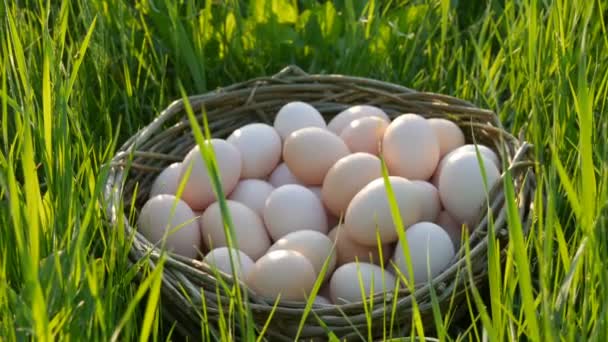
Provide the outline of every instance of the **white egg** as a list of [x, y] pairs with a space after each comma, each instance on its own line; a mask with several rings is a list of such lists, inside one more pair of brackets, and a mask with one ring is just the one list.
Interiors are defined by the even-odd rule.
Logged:
[[238, 182], [228, 199], [239, 202], [254, 210], [262, 218], [266, 200], [270, 194], [275, 189], [272, 185], [265, 181], [257, 179], [245, 179]]
[[[447, 157], [439, 175], [439, 186], [438, 188], [442, 204], [454, 219], [460, 222], [472, 224], [478, 215], [480, 211], [486, 204], [486, 190], [476, 153], [470, 152], [464, 152], [462, 153], [454, 153]], [[487, 179], [486, 178], [488, 192], [499, 179], [500, 175], [495, 165], [489, 159], [482, 155], [481, 160], [485, 168]]]
[[314, 230], [325, 234], [328, 229], [327, 220], [324, 208], [321, 202], [313, 192], [304, 186], [299, 185], [289, 184], [275, 189], [267, 199], [264, 211], [264, 220], [267, 230], [274, 241], [278, 240], [289, 233], [301, 230]]
[[[216, 200], [209, 172], [203, 159], [198, 144], [185, 157], [181, 168], [180, 181], [185, 177], [188, 169], [191, 168], [191, 172], [186, 182], [184, 190], [182, 194], [182, 198], [193, 210], [203, 210]], [[205, 144], [211, 144], [215, 157], [218, 169], [221, 184], [224, 194], [227, 195], [234, 189], [240, 177], [241, 173], [242, 164], [240, 152], [231, 144], [221, 139], [211, 139], [210, 141], [206, 141]]]
[[336, 254], [333, 247], [333, 243], [328, 236], [320, 232], [312, 230], [300, 230], [285, 235], [276, 241], [267, 252], [284, 249], [297, 251], [309, 259], [314, 267], [316, 274], [320, 274], [325, 262], [327, 262], [327, 267], [325, 271], [325, 278], [329, 278], [336, 265]]
[[318, 295], [317, 295], [314, 300], [314, 304], [321, 306], [326, 306], [333, 305], [330, 301], [330, 300], [325, 297]]
[[[354, 240], [363, 245], [377, 246], [377, 231], [383, 244], [396, 241], [398, 236], [391, 212], [383, 178], [378, 178], [367, 185], [355, 195], [347, 209], [344, 222], [345, 231]], [[404, 228], [418, 222], [421, 215], [420, 203], [418, 197], [418, 190], [413, 183], [402, 177], [390, 176], [389, 181], [391, 185]]]
[[428, 180], [433, 174], [439, 161], [439, 142], [432, 127], [424, 117], [416, 114], [405, 114], [395, 118], [386, 129], [382, 144], [382, 152], [391, 175], [401, 176], [410, 180]]
[[303, 301], [311, 291], [316, 281], [316, 276], [313, 265], [304, 255], [292, 250], [276, 250], [262, 256], [255, 264], [253, 268], [248, 275], [246, 283], [259, 295], [273, 300], [277, 299], [280, 294], [280, 300], [295, 301]]
[[300, 185], [304, 183], [297, 179], [289, 169], [287, 165], [283, 162], [278, 165], [273, 171], [269, 177], [268, 181], [273, 187], [277, 188], [283, 185], [292, 184], [298, 184]]
[[[203, 261], [214, 267], [218, 270], [232, 276], [232, 265], [236, 265], [235, 266], [235, 272], [239, 278], [244, 280], [254, 266], [254, 261], [246, 254], [239, 250], [226, 247], [220, 247], [212, 250], [204, 257]], [[232, 256], [232, 263], [230, 259]]]
[[328, 129], [338, 135], [340, 135], [343, 131], [352, 121], [365, 117], [377, 117], [386, 121], [390, 121], [389, 116], [381, 109], [377, 107], [369, 105], [355, 105], [344, 110], [331, 119], [328, 125]]
[[294, 101], [286, 104], [278, 111], [274, 121], [274, 127], [281, 137], [282, 139], [286, 139], [291, 133], [297, 130], [308, 127], [317, 127], [325, 129], [327, 128], [326, 122], [317, 109], [307, 103], [299, 101]]
[[[261, 218], [250, 208], [236, 201], [227, 200], [226, 205], [229, 211], [234, 230], [234, 236], [233, 247], [237, 248], [254, 260], [256, 260], [264, 254], [269, 248], [271, 243]], [[225, 228], [226, 223], [223, 219], [219, 203], [215, 202], [206, 209], [200, 219], [200, 224], [202, 228], [205, 245], [210, 249], [221, 247], [228, 246]]]
[[373, 295], [381, 293], [394, 293], [395, 285], [396, 280], [394, 276], [377, 265], [360, 262], [353, 262], [340, 266], [334, 273], [330, 281], [330, 290], [332, 302], [336, 304], [359, 302], [363, 301], [362, 292], [362, 288], [367, 301]]
[[272, 172], [279, 162], [282, 150], [281, 138], [277, 132], [273, 127], [266, 124], [258, 123], [253, 123], [244, 126], [236, 130], [227, 138], [227, 142], [233, 144], [240, 152], [242, 159], [242, 167], [241, 178], [265, 178]]
[[186, 203], [172, 195], [162, 194], [151, 198], [145, 203], [140, 212], [137, 225], [140, 232], [152, 243], [162, 247], [162, 242], [160, 242], [166, 235], [165, 246], [168, 250], [187, 257], [196, 258], [200, 250], [201, 240], [201, 235], [200, 230], [193, 212]]
[[156, 178], [153, 183], [149, 194], [149, 198], [162, 194], [166, 194], [175, 195], [179, 184], [179, 178], [181, 170], [181, 163], [172, 163], [163, 170]]
[[411, 182], [417, 187], [419, 193], [418, 193], [421, 206], [421, 214], [420, 221], [434, 222], [437, 218], [441, 209], [441, 202], [439, 197], [439, 193], [437, 189], [434, 185], [430, 183], [425, 181], [416, 180]]
[[[414, 284], [420, 284], [424, 283], [438, 275], [448, 267], [455, 254], [454, 246], [448, 234], [439, 226], [430, 222], [421, 222], [409, 227], [406, 231], [406, 240], [412, 264], [412, 268], [414, 279]], [[395, 265], [403, 277], [409, 281], [412, 281], [410, 275], [401, 241], [399, 241], [395, 249], [395, 253], [393, 259]]]
[[457, 221], [453, 219], [447, 211], [443, 210], [439, 214], [436, 220], [436, 224], [443, 228], [448, 234], [452, 240], [456, 249], [460, 248], [460, 244], [462, 235], [462, 226]]
[[446, 119], [438, 118], [432, 118], [427, 120], [435, 132], [438, 139], [440, 152], [440, 159], [448, 153], [465, 144], [465, 138], [464, 134], [458, 125], [451, 121]]
[[477, 148], [481, 154], [493, 162], [496, 167], [499, 171], [501, 170], [500, 165], [500, 161], [496, 153], [487, 146], [481, 145], [468, 144], [459, 147], [453, 150], [444, 156], [440, 161], [430, 182], [438, 188], [439, 182], [439, 176], [444, 165], [446, 160], [451, 156], [458, 153], [464, 153], [471, 152], [476, 154]]

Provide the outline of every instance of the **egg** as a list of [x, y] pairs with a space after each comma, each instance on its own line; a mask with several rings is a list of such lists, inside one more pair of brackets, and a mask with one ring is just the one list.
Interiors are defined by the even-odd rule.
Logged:
[[333, 305], [330, 301], [330, 300], [325, 297], [318, 295], [317, 295], [314, 300], [314, 304], [321, 306], [326, 306]]
[[[414, 277], [414, 284], [420, 284], [425, 283], [438, 275], [448, 267], [455, 254], [454, 246], [448, 234], [439, 226], [430, 222], [420, 222], [408, 228], [405, 235], [408, 248], [412, 264], [412, 269]], [[395, 249], [395, 253], [393, 257], [394, 265], [405, 279], [411, 281], [410, 274], [408, 269], [403, 247], [400, 240]]]
[[295, 301], [304, 301], [307, 295], [311, 292], [316, 280], [316, 275], [312, 264], [304, 255], [292, 250], [277, 250], [268, 253], [261, 257], [255, 264], [253, 268], [249, 273], [246, 283], [252, 289], [259, 295], [273, 300], [277, 299], [280, 294], [280, 300]]
[[341, 266], [335, 271], [330, 280], [330, 290], [332, 302], [338, 304], [359, 302], [363, 301], [362, 288], [365, 295], [367, 301], [371, 296], [385, 292], [392, 293], [394, 292], [396, 280], [394, 276], [380, 267], [374, 264], [359, 262], [360, 263], [353, 262]]
[[382, 141], [385, 131], [389, 124], [387, 120], [377, 117], [364, 117], [353, 121], [341, 132], [340, 136], [351, 152], [364, 152], [379, 156], [380, 151], [379, 146]]
[[282, 249], [293, 250], [299, 252], [310, 260], [317, 275], [320, 275], [324, 264], [328, 262], [325, 272], [325, 278], [329, 278], [336, 265], [336, 254], [333, 247], [333, 243], [327, 235], [313, 230], [300, 230], [285, 235], [279, 239], [270, 247], [269, 252]]
[[391, 175], [400, 176], [412, 180], [428, 180], [433, 174], [439, 161], [439, 144], [434, 130], [425, 118], [416, 114], [405, 114], [395, 118], [386, 129], [382, 143], [382, 152]]
[[[354, 196], [346, 211], [344, 222], [345, 231], [354, 240], [361, 244], [371, 246], [377, 245], [376, 230], [379, 235], [382, 243], [390, 243], [396, 241], [398, 236], [391, 212], [383, 178], [378, 178], [367, 185]], [[404, 178], [395, 176], [389, 176], [389, 181], [391, 185], [403, 224], [405, 228], [419, 221], [421, 214], [420, 203], [418, 197], [418, 189], [413, 183]]]
[[227, 247], [220, 247], [212, 250], [204, 257], [203, 261], [211, 266], [215, 267], [218, 270], [227, 274], [232, 275], [231, 256], [232, 258], [232, 262], [235, 266], [235, 272], [239, 278], [244, 280], [253, 268], [254, 262], [248, 255], [239, 250], [233, 248], [231, 249]]
[[268, 181], [273, 187], [277, 188], [283, 185], [292, 184], [297, 184], [302, 185], [303, 183], [295, 177], [287, 165], [283, 162], [278, 165], [273, 171], [269, 177]]
[[345, 128], [353, 121], [365, 117], [377, 117], [384, 120], [384, 121], [389, 122], [390, 120], [389, 116], [381, 109], [377, 107], [369, 105], [355, 105], [344, 110], [339, 113], [333, 118], [329, 121], [327, 128], [335, 134], [340, 135]]
[[238, 183], [228, 198], [233, 201], [240, 202], [256, 212], [262, 218], [266, 200], [270, 194], [275, 189], [272, 185], [265, 181], [257, 179], [244, 179]]
[[453, 219], [447, 211], [443, 210], [439, 214], [436, 220], [436, 224], [443, 228], [448, 234], [453, 242], [456, 249], [460, 248], [460, 243], [462, 235], [462, 226], [457, 221]]
[[274, 241], [278, 240], [282, 237], [292, 232], [309, 229], [318, 231], [325, 234], [328, 229], [326, 215], [322, 203], [312, 191], [305, 187], [300, 185], [289, 184], [276, 188], [267, 199], [263, 215], [267, 230]]
[[350, 153], [345, 143], [336, 135], [327, 130], [316, 127], [311, 127], [298, 130], [289, 135], [285, 140], [283, 150], [283, 159], [296, 178], [300, 180], [307, 185], [320, 185], [328, 171], [336, 161]]
[[[442, 204], [452, 217], [459, 222], [471, 224], [477, 217], [481, 209], [486, 203], [486, 192], [481, 171], [476, 154], [471, 152], [465, 152], [463, 153], [457, 153], [449, 156], [442, 167], [439, 177], [439, 193]], [[482, 155], [481, 160], [486, 171], [488, 191], [491, 189], [495, 182], [499, 180], [500, 175], [497, 168], [490, 159]]]
[[192, 258], [196, 258], [200, 249], [201, 238], [201, 234], [193, 212], [186, 203], [172, 195], [162, 194], [151, 198], [145, 203], [140, 212], [137, 225], [140, 232], [152, 243], [162, 247], [161, 241], [166, 233], [165, 246], [168, 250], [186, 257]]
[[354, 196], [364, 187], [372, 181], [382, 176], [381, 167], [381, 162], [379, 158], [369, 153], [359, 152], [344, 157], [338, 160], [329, 170], [323, 181], [322, 192], [322, 198], [325, 205], [332, 214], [338, 217], [344, 213]]
[[[234, 235], [235, 239], [233, 248], [237, 248], [249, 256], [251, 259], [256, 260], [264, 254], [269, 248], [271, 243], [261, 218], [251, 209], [243, 204], [231, 200], [227, 200], [226, 205], [229, 211], [234, 230]], [[215, 202], [206, 209], [200, 219], [205, 245], [210, 249], [227, 246], [227, 242], [225, 228], [225, 223], [222, 217], [219, 203]]]
[[420, 220], [425, 221], [434, 222], [437, 218], [441, 209], [441, 204], [438, 191], [436, 187], [432, 184], [425, 181], [415, 180], [411, 182], [416, 186], [418, 190], [418, 194], [421, 206], [421, 215]]
[[439, 155], [441, 159], [444, 156], [448, 153], [465, 144], [465, 138], [464, 134], [458, 125], [449, 120], [440, 118], [431, 118], [427, 120], [433, 129], [438, 139], [439, 145]]
[[[339, 221], [339, 218], [335, 216], [329, 211], [325, 205], [324, 206], [325, 212], [327, 217], [328, 227], [332, 227], [336, 225]], [[317, 198], [323, 202], [322, 197], [322, 190], [321, 186], [309, 186], [308, 189], [310, 189], [317, 197]]]
[[303, 128], [310, 127], [316, 127], [326, 129], [327, 127], [325, 120], [318, 110], [309, 104], [301, 101], [294, 101], [286, 104], [280, 109], [275, 117], [273, 125], [276, 130], [282, 139], [286, 139], [291, 133]]
[[[186, 182], [184, 190], [182, 194], [182, 198], [193, 210], [203, 210], [209, 205], [216, 200], [208, 170], [202, 157], [198, 145], [188, 152], [183, 161], [180, 176], [180, 181], [185, 178], [187, 170], [191, 167], [191, 172]], [[210, 141], [206, 141], [205, 144], [211, 144], [215, 157], [219, 173], [220, 181], [223, 191], [227, 195], [234, 189], [240, 177], [242, 165], [240, 152], [231, 144], [221, 139], [211, 139]]]
[[272, 172], [279, 162], [282, 150], [281, 138], [277, 132], [273, 127], [266, 124], [258, 123], [253, 123], [244, 126], [236, 130], [227, 138], [227, 142], [233, 144], [239, 151], [242, 158], [242, 165], [241, 178], [265, 178]]
[[175, 195], [178, 188], [181, 169], [181, 163], [172, 163], [164, 169], [159, 174], [155, 179], [151, 187], [149, 194], [149, 198], [162, 194], [166, 194]]
[[[328, 236], [335, 245], [337, 260], [337, 265], [342, 265], [354, 261], [380, 264], [380, 249], [376, 246], [368, 246], [360, 244], [353, 240], [345, 231], [342, 226], [335, 226], [329, 233]], [[390, 257], [392, 255], [393, 249], [390, 244], [382, 244], [382, 262], [385, 263]]]
[[439, 176], [444, 165], [446, 160], [452, 155], [459, 153], [472, 153], [476, 154], [476, 146], [481, 154], [493, 162], [496, 167], [500, 172], [500, 161], [496, 153], [487, 146], [481, 145], [468, 144], [457, 148], [444, 156], [440, 161], [431, 180], [432, 184], [438, 187], [439, 183]]

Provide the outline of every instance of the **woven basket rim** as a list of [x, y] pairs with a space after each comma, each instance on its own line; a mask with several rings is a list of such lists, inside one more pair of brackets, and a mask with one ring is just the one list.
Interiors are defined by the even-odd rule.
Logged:
[[[255, 103], [258, 96], [266, 98], [266, 93], [271, 95], [278, 91], [290, 92], [299, 89], [314, 92], [343, 90], [343, 94], [355, 96], [359, 93], [378, 94], [379, 98], [391, 99], [390, 106], [402, 104], [412, 108], [425, 108], [432, 111], [455, 112], [454, 121], [461, 117], [465, 117], [459, 124], [498, 136], [500, 152], [508, 157], [508, 168], [513, 175], [513, 179], [521, 180], [519, 187], [522, 198], [519, 204], [519, 211], [527, 231], [536, 184], [531, 153], [532, 145], [524, 141], [520, 141], [503, 128], [497, 115], [491, 111], [477, 107], [471, 103], [448, 95], [417, 91], [400, 85], [368, 78], [335, 74], [308, 74], [298, 67], [291, 64], [273, 76], [251, 79], [188, 98], [193, 109], [203, 105], [209, 108], [235, 97], [246, 98], [245, 106]], [[109, 164], [109, 172], [104, 192], [104, 206], [111, 227], [116, 227], [120, 220], [129, 236], [135, 236], [129, 255], [132, 263], [138, 262], [145, 256], [149, 256], [148, 262], [153, 268], [161, 253], [156, 248], [149, 250], [150, 244], [129, 222], [120, 205], [130, 173], [134, 170], [153, 173], [159, 171], [162, 167], [146, 164], [147, 159], [165, 163], [182, 159], [148, 149], [159, 144], [154, 139], [163, 141], [162, 135], [171, 136], [172, 132], [188, 131], [189, 124], [183, 117], [184, 102], [180, 99], [171, 103], [149, 124], [137, 132], [122, 145]], [[214, 281], [210, 268], [202, 262], [170, 253], [166, 260], [171, 269], [163, 283], [164, 296], [174, 295], [183, 297], [184, 283], [188, 293], [195, 293], [196, 286]], [[464, 251], [461, 247], [451, 266], [436, 277], [429, 283], [419, 286], [414, 293], [401, 290], [396, 297], [402, 308], [410, 308], [412, 299], [427, 298], [432, 289], [446, 301], [451, 296], [462, 296], [462, 275], [457, 275], [465, 264]], [[313, 307], [313, 312], [318, 316], [327, 317], [348, 336], [349, 332], [340, 323], [340, 313], [345, 314], [343, 320], [352, 316], [351, 312], [362, 313], [362, 302], [325, 307]], [[475, 242], [470, 252], [471, 260], [483, 259], [487, 246], [487, 215], [480, 213], [480, 220], [470, 239]], [[497, 225], [504, 222], [504, 196], [498, 182], [491, 192], [490, 208], [497, 213], [494, 220]], [[275, 315], [293, 317], [304, 311], [304, 304], [281, 302]], [[248, 295], [249, 303], [254, 309], [263, 311], [273, 306], [268, 300], [258, 296], [245, 286], [241, 285]], [[508, 231], [504, 226], [495, 232], [497, 238], [506, 243], [508, 239]], [[270, 329], [269, 334], [277, 339], [290, 340], [282, 332]], [[182, 112], [182, 119], [167, 128], [162, 128]], [[476, 276], [481, 280], [487, 275], [481, 270]], [[229, 275], [223, 275], [223, 281], [231, 282]], [[431, 311], [429, 306], [420, 308]], [[264, 100], [269, 103], [276, 100]]]

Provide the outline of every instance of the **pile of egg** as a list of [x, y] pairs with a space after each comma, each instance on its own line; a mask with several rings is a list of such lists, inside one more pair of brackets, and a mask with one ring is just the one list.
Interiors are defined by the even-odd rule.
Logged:
[[[165, 237], [164, 246], [170, 251], [191, 258], [202, 258], [204, 262], [222, 272], [232, 274], [231, 263], [240, 278], [259, 295], [273, 299], [304, 301], [321, 272], [323, 285], [314, 302], [327, 305], [354, 302], [362, 300], [361, 288], [365, 289], [366, 295], [395, 289], [397, 279], [409, 279], [410, 275], [391, 212], [379, 155], [383, 157], [389, 173], [388, 177], [403, 225], [411, 259], [415, 284], [425, 283], [449, 267], [460, 244], [461, 230], [476, 217], [486, 200], [486, 188], [479, 163], [483, 163], [488, 188], [499, 179], [500, 161], [491, 149], [482, 145], [466, 145], [464, 134], [456, 124], [448, 120], [435, 118], [428, 119], [416, 114], [402, 114], [391, 120], [382, 109], [368, 105], [357, 105], [340, 112], [327, 124], [317, 109], [307, 103], [296, 101], [284, 105], [277, 113], [273, 124], [251, 123], [237, 129], [226, 139], [212, 139], [204, 143], [212, 145], [234, 231], [235, 248], [229, 249], [220, 206], [215, 196], [208, 172], [198, 146], [189, 151], [182, 162], [170, 165], [157, 176], [139, 216], [138, 229], [154, 244]], [[184, 181], [182, 197], [176, 198], [177, 185]], [[230, 262], [230, 252], [235, 263]]]

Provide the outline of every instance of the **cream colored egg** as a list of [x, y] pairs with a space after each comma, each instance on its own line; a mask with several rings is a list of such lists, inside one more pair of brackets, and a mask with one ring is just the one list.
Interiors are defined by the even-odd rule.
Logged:
[[328, 171], [333, 165], [337, 161], [350, 153], [345, 143], [336, 135], [327, 130], [315, 127], [310, 127], [298, 130], [289, 135], [285, 141], [283, 149], [283, 158], [288, 167], [298, 179], [307, 185], [320, 185]]
[[448, 153], [465, 144], [465, 138], [464, 134], [458, 125], [451, 121], [446, 119], [436, 118], [432, 118], [427, 120], [433, 129], [438, 139], [440, 153], [439, 151], [440, 159]]
[[421, 206], [421, 214], [420, 221], [435, 222], [441, 210], [441, 204], [438, 191], [436, 187], [432, 184], [425, 181], [416, 180], [411, 182], [417, 187], [419, 193], [418, 193]]
[[[439, 179], [439, 192], [442, 204], [452, 217], [459, 222], [470, 223], [477, 217], [482, 207], [486, 205], [486, 191], [479, 163], [476, 154], [471, 152], [457, 153], [449, 156], [442, 167]], [[497, 167], [487, 158], [483, 155], [481, 159], [484, 166], [487, 178], [488, 192], [500, 176]]]
[[151, 198], [145, 203], [140, 212], [138, 219], [138, 229], [151, 243], [156, 244], [159, 248], [163, 246], [162, 240], [165, 235], [166, 237], [164, 245], [168, 250], [190, 258], [196, 258], [200, 249], [201, 241], [201, 234], [193, 212], [186, 203], [172, 195], [162, 194]]
[[448, 234], [453, 242], [456, 249], [460, 248], [460, 244], [462, 235], [462, 225], [458, 224], [458, 222], [450, 216], [450, 214], [444, 210], [440, 212], [436, 221], [436, 224], [443, 228]]
[[380, 265], [380, 257], [382, 257], [382, 263], [386, 264], [387, 261], [393, 253], [393, 247], [389, 244], [382, 245], [381, 252], [377, 246], [368, 246], [360, 244], [350, 238], [343, 228], [343, 226], [336, 226], [329, 232], [328, 237], [335, 243], [335, 247], [337, 258], [337, 264], [338, 266], [355, 261], [372, 263]]
[[228, 199], [240, 202], [256, 212], [262, 218], [266, 200], [270, 194], [275, 189], [272, 185], [265, 181], [257, 179], [245, 179], [238, 182]]
[[253, 123], [244, 126], [234, 131], [226, 140], [235, 146], [240, 152], [242, 159], [242, 167], [241, 178], [265, 178], [272, 172], [279, 162], [282, 151], [281, 137], [273, 127], [266, 124], [258, 123]]
[[351, 152], [364, 152], [379, 156], [380, 147], [385, 131], [389, 124], [387, 120], [377, 117], [364, 117], [353, 121], [341, 132], [340, 136], [344, 141]]
[[363, 300], [361, 288], [364, 290], [366, 300], [374, 295], [382, 293], [394, 293], [396, 279], [393, 275], [376, 265], [368, 263], [357, 263], [353, 262], [340, 266], [334, 273], [330, 281], [330, 287], [331, 299], [333, 303], [338, 304], [360, 302]]
[[344, 214], [353, 197], [364, 187], [372, 181], [382, 176], [380, 159], [372, 154], [359, 152], [344, 157], [337, 161], [329, 170], [323, 182], [322, 191], [322, 198], [325, 205], [332, 214], [338, 217]]
[[312, 230], [300, 230], [283, 236], [274, 243], [270, 248], [268, 252], [284, 249], [297, 251], [309, 259], [313, 266], [317, 275], [321, 274], [321, 270], [327, 261], [327, 267], [325, 271], [325, 278], [329, 278], [336, 265], [336, 255], [332, 242], [328, 236], [320, 232]]
[[356, 105], [346, 109], [339, 113], [333, 118], [332, 118], [328, 124], [328, 129], [338, 135], [340, 135], [345, 128], [353, 121], [365, 117], [377, 117], [386, 121], [389, 122], [390, 120], [389, 116], [381, 109], [377, 107], [369, 105]]
[[[212, 250], [206, 255], [203, 261], [218, 270], [232, 276], [232, 265], [235, 265], [235, 272], [240, 279], [245, 280], [247, 276], [254, 266], [254, 261], [246, 254], [239, 250], [233, 248], [231, 249], [227, 247], [220, 247]], [[230, 258], [232, 258], [232, 264], [230, 259]]]
[[274, 121], [274, 127], [282, 139], [286, 139], [291, 133], [300, 129], [308, 127], [316, 127], [326, 129], [327, 127], [325, 120], [318, 110], [309, 104], [301, 101], [295, 101], [285, 104], [278, 112]]
[[246, 283], [259, 295], [274, 300], [280, 295], [281, 300], [294, 301], [303, 301], [311, 291], [316, 280], [316, 276], [313, 265], [304, 255], [292, 250], [276, 250], [262, 256], [255, 264], [248, 276]]
[[181, 170], [181, 163], [173, 163], [166, 167], [156, 178], [153, 183], [149, 194], [149, 198], [162, 194], [166, 194], [175, 195], [179, 184], [179, 178]]
[[[420, 222], [408, 228], [406, 232], [406, 238], [410, 256], [415, 284], [422, 284], [432, 279], [447, 268], [455, 255], [455, 251], [452, 241], [447, 233], [439, 226], [430, 222]], [[403, 247], [400, 240], [395, 249], [395, 254], [393, 260], [395, 265], [403, 277], [411, 281], [410, 275], [405, 256]]]
[[382, 151], [389, 171], [391, 175], [401, 176], [410, 180], [428, 180], [433, 174], [439, 161], [439, 142], [433, 129], [425, 118], [416, 114], [405, 114], [396, 118], [386, 129], [382, 144]]
[[[383, 178], [379, 178], [371, 182], [355, 195], [347, 209], [344, 222], [345, 231], [354, 240], [363, 245], [373, 246], [377, 244], [376, 230], [379, 235], [382, 243], [390, 243], [396, 241], [398, 236], [391, 212]], [[420, 203], [418, 199], [418, 189], [413, 183], [402, 177], [390, 176], [389, 179], [404, 227], [407, 227], [419, 221], [421, 214]]]
[[[254, 211], [243, 204], [227, 199], [226, 204], [229, 210], [234, 229], [234, 233], [233, 248], [237, 248], [254, 260], [256, 260], [264, 254], [269, 248], [271, 243], [261, 218]], [[210, 249], [221, 247], [228, 246], [225, 229], [224, 230], [225, 223], [222, 217], [219, 203], [215, 202], [206, 209], [200, 219], [205, 245]]]
[[264, 211], [264, 222], [269, 233], [273, 240], [276, 241], [289, 233], [308, 229], [318, 231], [325, 234], [328, 230], [326, 214], [323, 206], [321, 202], [312, 191], [305, 187], [300, 185], [288, 184], [275, 189], [267, 199]]
[[[182, 198], [193, 210], [203, 210], [216, 200], [208, 170], [197, 145], [185, 156], [181, 169], [180, 180], [185, 178], [188, 168], [191, 168], [191, 172], [186, 182], [184, 190], [182, 194]], [[213, 149], [219, 173], [221, 185], [225, 195], [228, 195], [235, 187], [240, 177], [242, 165], [240, 152], [231, 144], [221, 139], [211, 139], [210, 141], [206, 141], [205, 144], [211, 144]]]
[[303, 183], [295, 177], [287, 165], [283, 162], [278, 165], [273, 171], [269, 177], [268, 181], [273, 187], [277, 188], [283, 185], [292, 184], [297, 184], [302, 185]]

